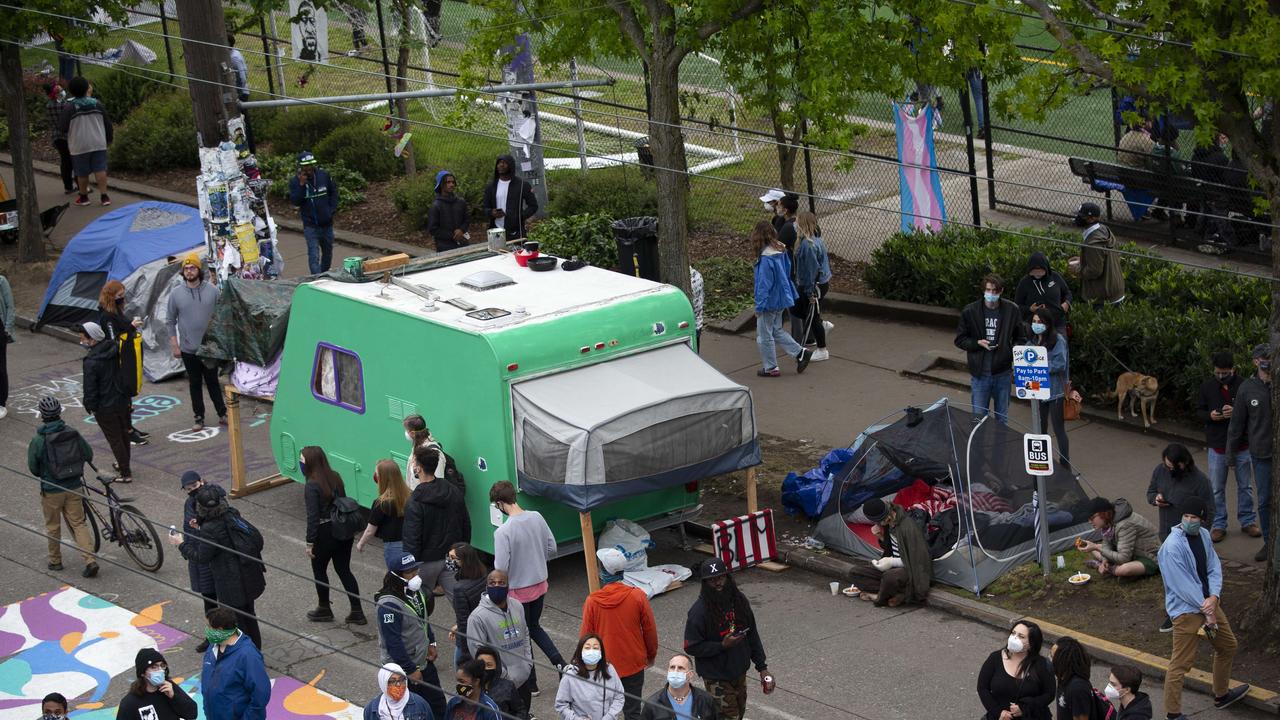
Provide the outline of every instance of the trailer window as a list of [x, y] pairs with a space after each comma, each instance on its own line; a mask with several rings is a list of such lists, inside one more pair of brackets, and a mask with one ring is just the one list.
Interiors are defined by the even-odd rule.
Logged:
[[320, 401], [340, 406], [358, 413], [363, 413], [365, 408], [362, 367], [359, 357], [353, 352], [325, 343], [318, 343], [313, 370], [312, 388], [313, 394]]
[[736, 408], [696, 413], [654, 424], [604, 444], [603, 455], [606, 482], [618, 482], [690, 466], [724, 454], [741, 444], [742, 410]]
[[526, 420], [522, 423], [523, 433], [522, 452], [523, 465], [520, 469], [532, 477], [545, 482], [565, 483], [570, 447], [543, 431], [531, 422]]

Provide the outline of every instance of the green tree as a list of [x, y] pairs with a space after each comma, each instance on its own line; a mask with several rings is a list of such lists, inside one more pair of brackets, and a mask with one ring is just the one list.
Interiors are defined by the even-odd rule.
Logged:
[[46, 256], [42, 237], [33, 169], [29, 129], [30, 125], [23, 90], [22, 46], [45, 34], [62, 36], [65, 48], [70, 52], [79, 52], [94, 47], [94, 39], [105, 33], [102, 26], [90, 23], [72, 23], [71, 18], [93, 17], [96, 11], [102, 11], [114, 19], [123, 20], [126, 14], [125, 4], [115, 0], [24, 0], [22, 12], [9, 11], [0, 14], [0, 81], [0, 89], [8, 117], [19, 218], [18, 262], [31, 262], [44, 260]]
[[[1094, 82], [1112, 85], [1156, 111], [1167, 110], [1195, 120], [1197, 141], [1205, 144], [1218, 132], [1226, 134], [1237, 157], [1266, 198], [1272, 222], [1280, 220], [1280, 124], [1254, 119], [1255, 108], [1268, 120], [1280, 91], [1280, 72], [1276, 71], [1280, 25], [1280, 5], [1273, 3], [1247, 3], [1236, 0], [1055, 0], [1021, 0], [1021, 5], [1035, 10], [1061, 46], [1052, 59], [1062, 65], [1042, 64], [1020, 82], [1023, 107], [1046, 107], [1045, 97], [1060, 103], [1067, 93], [1087, 90]], [[1270, 554], [1261, 597], [1244, 622], [1273, 646], [1280, 640], [1280, 567], [1277, 563], [1275, 522], [1267, 539]], [[1272, 306], [1269, 333], [1275, 348], [1280, 335], [1280, 227], [1272, 226]], [[1273, 430], [1280, 436], [1280, 383], [1272, 383]], [[1272, 477], [1271, 515], [1277, 519], [1277, 474]]]

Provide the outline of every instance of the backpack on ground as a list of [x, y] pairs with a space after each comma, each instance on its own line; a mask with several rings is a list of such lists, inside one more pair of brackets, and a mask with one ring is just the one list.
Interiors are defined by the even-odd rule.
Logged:
[[1097, 720], [1115, 720], [1117, 713], [1116, 709], [1103, 693], [1094, 688], [1091, 688], [1092, 695], [1095, 706]]
[[82, 477], [87, 460], [83, 451], [83, 440], [80, 434], [74, 429], [68, 427], [45, 436], [44, 452], [47, 472], [52, 480], [64, 481]]
[[360, 515], [360, 507], [354, 499], [344, 496], [340, 496], [333, 499], [330, 511], [330, 531], [333, 538], [340, 541], [352, 539], [363, 530], [367, 523]]

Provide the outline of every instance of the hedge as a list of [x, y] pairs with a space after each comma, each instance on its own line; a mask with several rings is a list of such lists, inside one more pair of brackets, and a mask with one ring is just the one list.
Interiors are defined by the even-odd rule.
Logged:
[[557, 170], [548, 173], [549, 215], [564, 216], [585, 213], [598, 213], [614, 218], [657, 216], [656, 188], [653, 182], [644, 178], [635, 170], [623, 167], [593, 169], [584, 174], [580, 169]]
[[[1209, 357], [1219, 349], [1234, 353], [1238, 368], [1250, 368], [1249, 353], [1254, 344], [1265, 342], [1271, 302], [1267, 282], [1219, 271], [1188, 271], [1128, 242], [1122, 249], [1139, 255], [1122, 258], [1127, 288], [1127, 300], [1119, 306], [1098, 308], [1077, 300], [1070, 315], [1072, 380], [1085, 394], [1097, 397], [1114, 388], [1115, 377], [1128, 368], [1159, 378], [1162, 401], [1182, 415], [1194, 404], [1199, 386], [1211, 371]], [[1078, 295], [1080, 283], [1065, 272], [1068, 258], [1079, 253], [1076, 246], [1048, 241], [1035, 242], [996, 228], [975, 229], [949, 227], [939, 234], [897, 234], [874, 252], [864, 279], [873, 292], [881, 298], [957, 308], [978, 299], [981, 276], [992, 271], [1006, 279], [1006, 295], [1010, 300], [1032, 250], [1042, 250]], [[1050, 231], [1050, 235], [1077, 242], [1079, 235]]]
[[168, 92], [152, 96], [130, 114], [128, 121], [115, 132], [114, 141], [109, 150], [110, 167], [138, 171], [148, 171], [179, 168], [197, 168], [199, 164], [195, 126], [191, 102], [186, 92]]
[[537, 223], [529, 232], [529, 239], [540, 243], [542, 251], [566, 259], [575, 256], [595, 267], [613, 270], [618, 266], [617, 249], [610, 226], [613, 219], [603, 214], [586, 213], [575, 215], [547, 218]]
[[248, 111], [255, 134], [255, 142], [269, 144], [274, 154], [295, 156], [302, 151], [313, 151], [322, 140], [340, 127], [360, 122], [365, 116], [353, 113], [335, 111], [324, 106], [305, 106], [290, 108], [284, 112], [262, 113], [252, 110]]
[[314, 154], [321, 163], [339, 162], [348, 167], [361, 173], [368, 181], [388, 181], [402, 165], [402, 161], [393, 154], [394, 141], [388, 136], [365, 122], [339, 126], [314, 147]]

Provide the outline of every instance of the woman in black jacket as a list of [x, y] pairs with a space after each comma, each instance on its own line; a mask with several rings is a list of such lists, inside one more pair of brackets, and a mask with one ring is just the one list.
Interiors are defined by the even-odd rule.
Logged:
[[482, 661], [485, 665], [484, 690], [497, 705], [504, 719], [529, 717], [526, 713], [527, 709], [518, 690], [511, 680], [503, 676], [503, 667], [498, 649], [488, 646], [482, 645], [477, 648], [475, 659]]
[[345, 497], [344, 483], [340, 475], [331, 468], [323, 449], [317, 446], [306, 446], [301, 451], [300, 467], [306, 480], [304, 495], [306, 507], [306, 554], [310, 558], [319, 603], [315, 609], [306, 613], [308, 619], [315, 622], [333, 621], [334, 617], [330, 605], [329, 580], [327, 568], [331, 562], [349, 598], [351, 611], [345, 618], [346, 624], [365, 625], [367, 621], [361, 607], [358, 583], [350, 567], [351, 554], [355, 538], [340, 540], [333, 538], [330, 527], [330, 519], [334, 498]]
[[[99, 314], [98, 323], [107, 335], [107, 340], [117, 345], [119, 349], [119, 362], [126, 389], [130, 398], [138, 396], [142, 380], [142, 349], [140, 331], [141, 322], [132, 321], [126, 317], [124, 304], [126, 292], [124, 285], [119, 280], [110, 280], [104, 284], [99, 297]], [[138, 430], [130, 421], [129, 438], [132, 445], [145, 445], [149, 443], [149, 433]]]
[[1157, 528], [1161, 542], [1167, 537], [1172, 527], [1181, 523], [1185, 503], [1192, 498], [1202, 499], [1208, 511], [1207, 517], [1213, 517], [1215, 505], [1212, 489], [1208, 479], [1196, 466], [1191, 452], [1182, 444], [1172, 443], [1163, 450], [1161, 463], [1154, 468], [1147, 492], [1148, 503], [1159, 508]]
[[991, 653], [983, 665], [978, 676], [977, 691], [984, 707], [986, 720], [1051, 720], [1050, 707], [1055, 699], [1056, 683], [1052, 667], [1047, 659], [1040, 655], [1044, 636], [1035, 622], [1020, 620], [1012, 626], [1005, 648]]
[[486, 591], [489, 569], [476, 549], [467, 543], [460, 542], [453, 545], [448, 552], [445, 563], [445, 572], [452, 572], [455, 580], [450, 592], [450, 599], [457, 619], [450, 636], [455, 640], [455, 664], [459, 664], [470, 657], [467, 641], [467, 621], [469, 616], [479, 605], [481, 597]]
[[167, 664], [164, 657], [155, 649], [144, 648], [138, 651], [135, 660], [136, 678], [125, 697], [121, 701], [117, 711], [116, 720], [195, 720], [198, 715], [198, 706], [179, 686], [171, 681]]
[[232, 536], [232, 524], [242, 522], [237, 511], [229, 506], [225, 492], [218, 486], [208, 485], [196, 492], [195, 502], [198, 528], [185, 528], [178, 549], [184, 559], [208, 566], [218, 603], [237, 611], [237, 624], [242, 633], [250, 638], [257, 648], [261, 649], [261, 636], [254, 609], [254, 601], [265, 591], [264, 564], [243, 557], [234, 550], [236, 543]]

